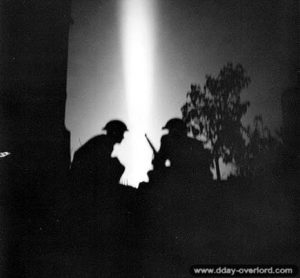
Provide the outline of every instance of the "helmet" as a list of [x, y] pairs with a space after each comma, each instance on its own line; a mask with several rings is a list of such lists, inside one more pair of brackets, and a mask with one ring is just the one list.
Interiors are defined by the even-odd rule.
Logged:
[[116, 131], [120, 132], [124, 133], [122, 132], [128, 131], [127, 126], [122, 121], [118, 120], [112, 120], [107, 123], [103, 129], [104, 130], [105, 130], [109, 133], [116, 132]]
[[172, 118], [174, 119], [170, 119], [162, 129], [175, 130], [182, 132], [184, 132], [186, 129], [186, 127], [183, 121], [184, 120], [182, 120], [178, 118]]

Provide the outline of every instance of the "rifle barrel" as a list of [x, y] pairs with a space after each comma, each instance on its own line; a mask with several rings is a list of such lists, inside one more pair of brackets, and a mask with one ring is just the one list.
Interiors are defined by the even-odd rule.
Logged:
[[146, 133], [145, 135], [146, 139], [152, 150], [155, 156], [156, 153], [157, 155], [157, 152], [154, 146], [148, 137]]

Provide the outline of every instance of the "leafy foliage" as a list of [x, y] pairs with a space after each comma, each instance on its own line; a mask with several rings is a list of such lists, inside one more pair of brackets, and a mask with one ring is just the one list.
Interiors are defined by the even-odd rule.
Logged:
[[227, 63], [220, 71], [217, 78], [207, 74], [205, 83], [202, 90], [201, 85], [191, 85], [191, 89], [187, 94], [187, 101], [181, 110], [183, 118], [192, 136], [201, 140], [209, 144], [215, 161], [218, 179], [220, 179], [219, 158], [221, 157], [225, 163], [239, 160], [243, 149], [245, 145], [245, 141], [243, 137], [244, 128], [241, 122], [241, 117], [245, 114], [250, 103], [241, 101], [241, 93], [244, 88], [249, 87], [250, 79], [246, 74], [242, 65], [238, 64], [234, 67], [232, 63]]

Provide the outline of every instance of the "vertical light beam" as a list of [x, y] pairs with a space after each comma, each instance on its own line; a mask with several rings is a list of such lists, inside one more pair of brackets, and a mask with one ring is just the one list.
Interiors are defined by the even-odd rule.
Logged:
[[135, 186], [141, 181], [147, 179], [146, 173], [151, 166], [151, 152], [143, 134], [149, 130], [152, 95], [153, 76], [154, 34], [154, 0], [122, 0], [121, 15], [122, 52], [123, 56], [123, 64], [128, 117], [129, 132], [126, 139], [128, 143], [126, 153], [126, 171], [123, 177], [128, 183]]

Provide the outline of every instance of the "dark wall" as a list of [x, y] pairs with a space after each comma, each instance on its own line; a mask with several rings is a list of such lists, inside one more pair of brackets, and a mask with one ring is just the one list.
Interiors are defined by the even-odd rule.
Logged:
[[70, 161], [70, 135], [64, 125], [65, 113], [67, 66], [68, 54], [68, 36], [70, 20], [70, 0], [2, 0], [0, 6], [0, 152], [11, 152], [9, 156], [0, 159], [0, 232], [3, 237], [4, 244], [0, 248], [0, 257], [4, 259], [0, 269], [0, 277], [34, 277], [30, 274], [24, 275], [25, 269], [32, 269], [31, 264], [37, 265], [35, 259], [40, 257], [38, 250], [46, 250], [44, 234], [55, 233], [57, 221], [61, 206], [67, 182], [67, 174]]
[[70, 0], [4, 0], [0, 7], [1, 27], [0, 31], [1, 43], [0, 94], [0, 122], [1, 126], [0, 135], [0, 151], [10, 151], [17, 165], [31, 172], [47, 172], [48, 176], [55, 175], [64, 168], [68, 167], [69, 159], [69, 133], [64, 126], [66, 92], [66, 79], [68, 44], [68, 35], [70, 19]]

